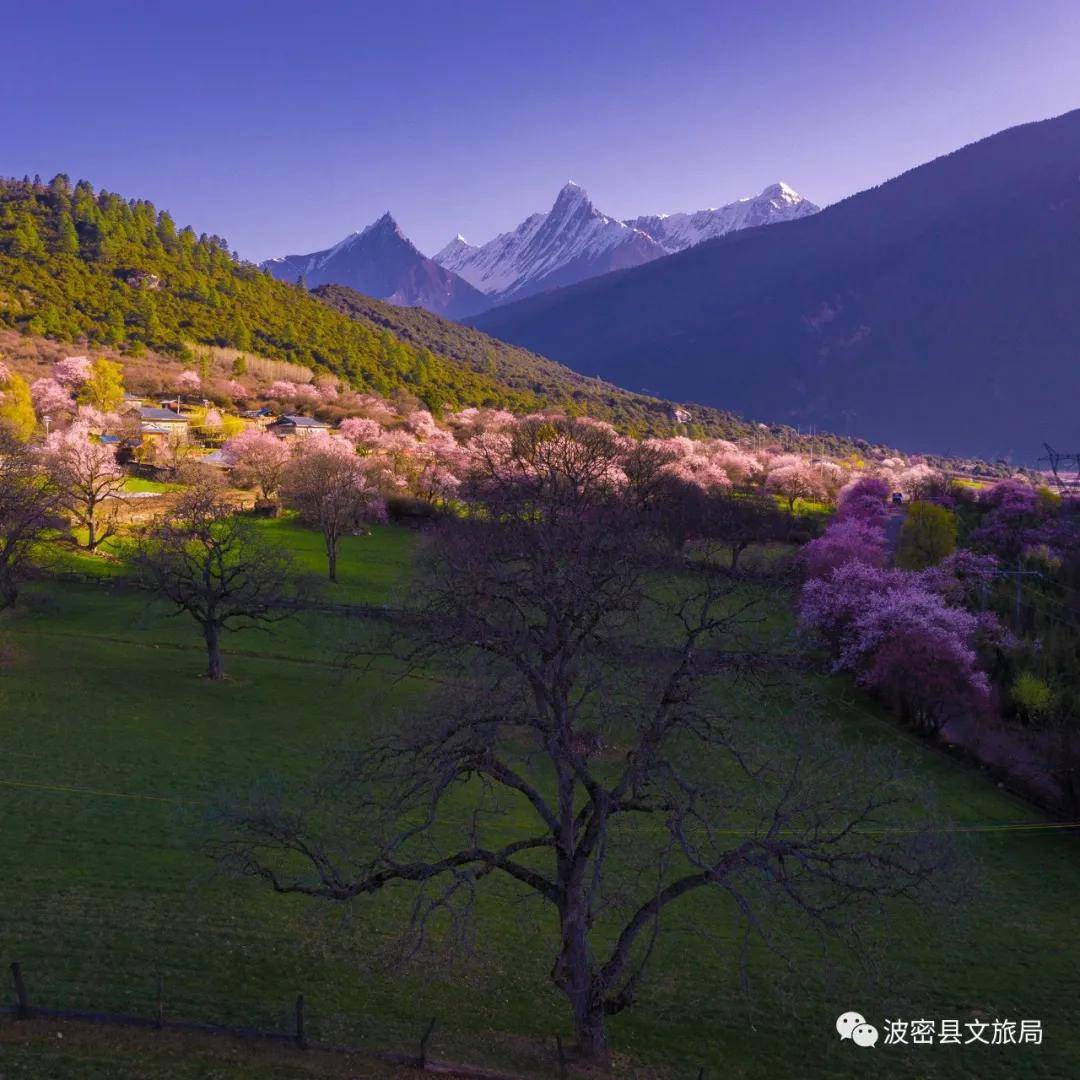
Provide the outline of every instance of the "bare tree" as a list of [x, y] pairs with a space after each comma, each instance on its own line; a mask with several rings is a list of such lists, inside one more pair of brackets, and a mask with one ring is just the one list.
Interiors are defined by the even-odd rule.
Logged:
[[791, 519], [780, 510], [771, 498], [751, 493], [741, 494], [718, 493], [710, 496], [704, 514], [704, 532], [707, 538], [718, 541], [730, 549], [730, 569], [733, 574], [739, 573], [739, 559], [750, 546], [785, 539], [791, 529]]
[[[785, 901], [823, 935], [850, 907], [916, 892], [945, 861], [940, 845], [918, 832], [862, 831], [901, 811], [903, 787], [854, 766], [849, 752], [812, 754], [804, 728], [787, 748], [756, 746], [714, 680], [752, 678], [760, 662], [743, 636], [754, 607], [726, 569], [688, 566], [620, 488], [618, 439], [571, 423], [541, 423], [494, 446], [471, 490], [477, 512], [436, 531], [417, 594], [413, 660], [442, 656], [458, 683], [426, 712], [396, 720], [393, 731], [357, 750], [327, 784], [319, 785], [307, 813], [258, 798], [227, 810], [213, 850], [237, 871], [264, 879], [275, 891], [345, 901], [406, 881], [417, 887], [408, 940], [418, 947], [432, 915], [467, 916], [476, 887], [497, 874], [551, 905], [559, 924], [550, 977], [569, 1002], [582, 1059], [602, 1062], [608, 1053], [605, 1019], [633, 1004], [670, 908], [709, 888], [726, 892], [751, 928], [764, 932], [770, 897]], [[530, 823], [516, 835], [507, 832], [524, 811]]]
[[268, 625], [294, 614], [308, 595], [307, 579], [299, 572], [289, 551], [267, 542], [252, 524], [240, 517], [221, 498], [220, 483], [204, 476], [188, 489], [167, 517], [162, 517], [145, 531], [134, 547], [132, 559], [144, 583], [195, 619], [203, 633], [208, 655], [208, 678], [223, 678], [220, 647], [221, 632]]
[[35, 453], [6, 429], [0, 425], [0, 606], [8, 606], [17, 599], [19, 577], [35, 545], [49, 529], [57, 524], [58, 493], [51, 480], [43, 474]]

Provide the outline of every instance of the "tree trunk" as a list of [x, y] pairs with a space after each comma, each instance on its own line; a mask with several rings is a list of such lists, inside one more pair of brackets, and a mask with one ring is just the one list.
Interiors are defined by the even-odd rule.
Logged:
[[326, 538], [326, 548], [328, 560], [328, 577], [331, 582], [337, 582], [337, 539]]
[[577, 1055], [582, 1061], [602, 1065], [608, 1064], [608, 1054], [602, 993], [597, 984], [590, 957], [584, 898], [580, 896], [565, 903], [561, 913], [562, 931], [562, 948], [555, 969], [555, 981], [569, 1001], [574, 1022]]
[[732, 543], [731, 550], [731, 557], [730, 570], [733, 577], [737, 572], [739, 559], [743, 551], [747, 545], [742, 543]]
[[209, 622], [204, 625], [204, 635], [207, 647], [208, 659], [208, 677], [212, 680], [220, 680], [223, 676], [220, 649], [220, 629], [217, 624]]
[[97, 547], [96, 528], [96, 520], [92, 511], [88, 516], [87, 520], [88, 536], [88, 541], [87, 548], [92, 551]]
[[581, 1061], [604, 1066], [608, 1064], [609, 1058], [603, 1009], [601, 1005], [598, 1009], [593, 1007], [580, 1011], [575, 1007], [574, 1018], [577, 1053]]
[[6, 564], [0, 564], [0, 608], [7, 607], [14, 603], [18, 596], [18, 588], [10, 566]]

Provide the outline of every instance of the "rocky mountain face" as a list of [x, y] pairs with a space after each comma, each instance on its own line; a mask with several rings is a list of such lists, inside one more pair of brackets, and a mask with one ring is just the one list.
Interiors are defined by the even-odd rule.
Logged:
[[817, 212], [818, 208], [785, 184], [772, 185], [756, 197], [744, 199], [720, 208], [680, 214], [644, 216], [623, 222], [599, 211], [579, 184], [566, 183], [548, 214], [532, 214], [515, 229], [479, 246], [469, 245], [460, 234], [433, 257], [436, 262], [461, 276], [489, 297], [492, 305], [513, 301], [613, 271], [634, 267], [732, 231], [802, 217]]
[[665, 249], [647, 234], [597, 210], [582, 187], [570, 181], [563, 187], [549, 213], [532, 215], [511, 232], [504, 233], [480, 247], [469, 246], [460, 235], [433, 257], [435, 261], [466, 279], [496, 303], [519, 299], [615, 270], [636, 266], [668, 254]]
[[332, 247], [305, 255], [288, 255], [263, 262], [260, 267], [278, 279], [292, 283], [302, 280], [310, 289], [322, 284], [343, 284], [367, 295], [403, 306], [418, 306], [455, 319], [478, 313], [491, 304], [486, 297], [458, 275], [423, 255], [403, 234], [391, 215], [387, 213], [360, 232], [354, 232]]
[[817, 207], [784, 184], [772, 185], [759, 196], [694, 214], [654, 215], [623, 222], [599, 211], [582, 188], [571, 181], [562, 188], [549, 212], [531, 215], [516, 228], [479, 247], [468, 244], [460, 234], [433, 257], [428, 259], [407, 239], [389, 213], [330, 248], [303, 255], [288, 255], [263, 262], [262, 269], [292, 284], [302, 279], [310, 289], [325, 284], [345, 285], [367, 295], [403, 306], [418, 306], [450, 318], [465, 318], [489, 308], [612, 272], [638, 266], [727, 232], [816, 213]]

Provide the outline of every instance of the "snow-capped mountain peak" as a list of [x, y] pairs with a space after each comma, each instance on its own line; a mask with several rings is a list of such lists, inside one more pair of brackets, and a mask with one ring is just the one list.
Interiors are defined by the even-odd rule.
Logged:
[[460, 234], [433, 257], [435, 262], [459, 275], [498, 303], [589, 278], [613, 270], [631, 267], [739, 229], [807, 216], [819, 209], [784, 182], [776, 182], [758, 194], [721, 207], [691, 213], [659, 214], [622, 221], [604, 214], [593, 204], [584, 188], [570, 180], [559, 191], [549, 213], [532, 215], [514, 230], [501, 234], [484, 245], [469, 245]]
[[801, 201], [802, 197], [791, 187], [783, 181], [780, 181], [765, 188], [761, 194], [770, 197], [783, 197], [790, 200]]
[[666, 253], [644, 233], [598, 211], [581, 185], [569, 180], [560, 190], [549, 212], [531, 215], [513, 231], [501, 234], [488, 243], [473, 247], [458, 236], [433, 257], [440, 265], [450, 269], [499, 302], [579, 281], [608, 271], [638, 265]]
[[462, 253], [478, 250], [468, 243], [464, 237], [459, 233], [438, 252], [431, 258], [441, 265], [448, 266], [456, 258], [460, 258]]
[[628, 220], [627, 224], [645, 231], [669, 253], [680, 251], [699, 243], [742, 229], [796, 219], [814, 214], [820, 209], [783, 181], [767, 186], [759, 195], [745, 197], [723, 206], [690, 213], [681, 213], [650, 215]]
[[273, 276], [291, 283], [302, 279], [311, 289], [324, 284], [346, 285], [368, 295], [403, 305], [416, 305], [452, 317], [463, 317], [477, 312], [487, 306], [486, 298], [456, 274], [422, 255], [403, 233], [392, 214], [388, 211], [359, 232], [351, 233], [330, 248], [304, 255], [290, 255], [268, 261], [262, 265]]

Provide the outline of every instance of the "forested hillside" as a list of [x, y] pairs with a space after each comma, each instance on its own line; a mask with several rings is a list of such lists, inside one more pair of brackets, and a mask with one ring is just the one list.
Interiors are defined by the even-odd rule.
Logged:
[[[392, 332], [397, 338], [417, 348], [425, 348], [493, 379], [517, 393], [534, 396], [544, 401], [565, 405], [611, 422], [636, 434], [672, 432], [678, 425], [670, 402], [625, 390], [599, 378], [584, 376], [554, 361], [418, 307], [401, 307], [367, 296], [341, 285], [323, 285], [313, 290], [313, 294], [338, 311], [371, 326]], [[715, 436], [747, 438], [758, 430], [756, 425], [723, 410], [690, 406], [685, 411], [691, 418], [687, 427]]]
[[193, 344], [229, 346], [288, 360], [344, 377], [353, 387], [383, 394], [405, 387], [432, 408], [487, 404], [523, 409], [540, 405], [535, 396], [500, 385], [494, 378], [400, 341], [392, 333], [345, 318], [296, 287], [278, 282], [231, 254], [224, 239], [177, 227], [169, 213], [146, 201], [127, 199], [59, 175], [46, 185], [39, 180], [0, 180], [0, 325], [71, 342], [82, 338], [136, 355], [147, 349], [188, 359]]
[[[363, 295], [343, 286], [325, 285], [313, 290], [313, 294], [335, 309], [375, 328], [392, 331], [398, 339], [461, 363], [520, 394], [530, 394], [549, 403], [568, 406], [587, 415], [608, 420], [621, 429], [637, 435], [678, 433], [778, 445], [833, 457], [854, 456], [889, 457], [898, 453], [889, 447], [872, 444], [863, 439], [819, 432], [807, 435], [787, 425], [755, 423], [729, 411], [693, 403], [677, 409], [669, 401], [627, 391], [599, 377], [588, 377], [545, 357], [417, 307], [400, 307]], [[983, 462], [955, 460], [948, 467], [990, 473], [996, 471]]]
[[[435, 411], [469, 405], [494, 405], [522, 412], [555, 405], [610, 420], [636, 433], [669, 434], [679, 426], [669, 402], [628, 392], [419, 309], [396, 307], [339, 286], [325, 286], [314, 297], [302, 288], [279, 281], [231, 253], [224, 238], [178, 227], [170, 215], [147, 201], [127, 199], [62, 175], [45, 184], [38, 179], [0, 180], [0, 324], [33, 336], [74, 342], [83, 339], [135, 358], [149, 351], [191, 361], [198, 345], [225, 346], [297, 363], [344, 377], [354, 388], [384, 395], [406, 389]], [[744, 437], [759, 429], [731, 413], [693, 408], [690, 433]], [[776, 428], [773, 436], [786, 441], [797, 437], [793, 430]]]

